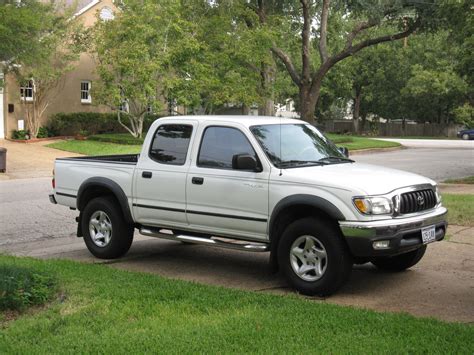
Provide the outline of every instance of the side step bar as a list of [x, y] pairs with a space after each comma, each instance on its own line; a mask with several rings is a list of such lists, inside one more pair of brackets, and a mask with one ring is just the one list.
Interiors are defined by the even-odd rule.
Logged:
[[231, 239], [216, 237], [210, 237], [208, 238], [199, 236], [185, 235], [179, 235], [173, 234], [171, 230], [146, 227], [141, 227], [139, 231], [142, 235], [164, 239], [186, 242], [195, 244], [199, 244], [236, 250], [256, 252], [264, 252], [269, 251], [269, 245], [265, 243], [249, 242]]

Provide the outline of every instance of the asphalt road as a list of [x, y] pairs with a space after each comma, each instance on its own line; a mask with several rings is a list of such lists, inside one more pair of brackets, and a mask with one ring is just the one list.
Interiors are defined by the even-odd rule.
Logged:
[[448, 140], [398, 139], [385, 139], [385, 140], [398, 142], [404, 145], [407, 149], [396, 150], [387, 152], [358, 155], [351, 157], [358, 162], [374, 164], [407, 171], [423, 175], [433, 179], [439, 182], [451, 178], [456, 178], [470, 176], [474, 175], [474, 141]]

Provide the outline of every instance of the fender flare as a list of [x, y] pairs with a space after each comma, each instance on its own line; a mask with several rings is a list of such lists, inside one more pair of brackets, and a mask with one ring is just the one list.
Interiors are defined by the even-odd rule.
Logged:
[[277, 218], [281, 211], [292, 206], [301, 205], [306, 205], [317, 208], [323, 211], [335, 220], [340, 221], [345, 220], [343, 213], [331, 202], [323, 198], [314, 195], [304, 194], [297, 194], [295, 195], [287, 196], [278, 202], [274, 208], [271, 215], [268, 227], [268, 232], [270, 244], [270, 264], [273, 271], [278, 270], [277, 254], [277, 250], [279, 242], [279, 235], [275, 236], [275, 227], [277, 222]]
[[78, 211], [82, 211], [88, 201], [86, 200], [87, 194], [84, 193], [90, 188], [102, 188], [111, 192], [119, 203], [125, 219], [127, 223], [132, 224], [134, 223], [128, 202], [128, 198], [122, 189], [119, 184], [110, 179], [102, 177], [93, 177], [84, 181], [81, 185], [78, 191], [76, 203]]

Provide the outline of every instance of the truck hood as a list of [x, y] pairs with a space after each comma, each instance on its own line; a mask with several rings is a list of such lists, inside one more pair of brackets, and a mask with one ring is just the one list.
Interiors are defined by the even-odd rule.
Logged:
[[287, 181], [323, 186], [331, 188], [340, 188], [353, 191], [358, 194], [373, 195], [385, 194], [399, 188], [415, 185], [424, 184], [436, 184], [433, 180], [416, 174], [395, 169], [387, 168], [375, 165], [359, 163], [344, 163], [342, 164], [332, 164], [321, 166], [304, 167], [288, 169], [285, 169], [282, 177]]

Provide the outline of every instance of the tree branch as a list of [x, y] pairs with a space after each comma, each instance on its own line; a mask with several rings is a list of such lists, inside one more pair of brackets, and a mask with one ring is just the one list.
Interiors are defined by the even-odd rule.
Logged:
[[372, 27], [376, 26], [377, 22], [372, 20], [373, 21], [362, 22], [358, 23], [348, 35], [346, 41], [345, 49], [349, 49], [351, 47], [356, 36], [361, 32]]
[[301, 37], [302, 35], [302, 76], [301, 80], [309, 84], [310, 78], [311, 63], [310, 60], [310, 36], [311, 18], [309, 9], [310, 5], [309, 6], [308, 0], [300, 0], [302, 6], [303, 16], [303, 27]]
[[275, 55], [282, 61], [291, 77], [293, 81], [298, 87], [301, 86], [301, 79], [296, 70], [289, 56], [279, 48], [275, 46], [274, 45], [271, 49], [272, 53]]
[[323, 3], [321, 15], [320, 35], [319, 46], [319, 51], [321, 60], [321, 64], [328, 60], [327, 45], [327, 26], [329, 11], [330, 0], [324, 0]]
[[401, 39], [407, 37], [415, 31], [419, 27], [420, 23], [420, 19], [417, 19], [414, 24], [404, 31], [395, 34], [387, 35], [365, 40], [359, 43], [354, 46], [347, 47], [337, 54], [329, 59], [331, 67], [343, 59], [356, 53], [364, 48], [375, 45], [380, 43], [393, 41]]

